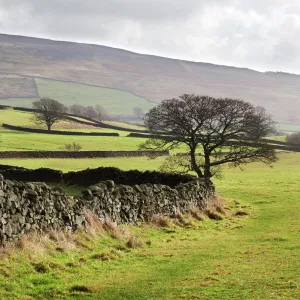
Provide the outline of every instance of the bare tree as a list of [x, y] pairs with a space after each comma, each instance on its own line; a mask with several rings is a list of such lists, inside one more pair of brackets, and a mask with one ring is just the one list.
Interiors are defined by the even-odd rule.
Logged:
[[53, 99], [47, 98], [43, 98], [39, 100], [34, 102], [33, 103], [33, 108], [39, 111], [35, 114], [34, 118], [34, 122], [37, 124], [44, 124], [46, 125], [48, 130], [50, 131], [53, 124], [56, 123], [64, 117], [62, 116], [66, 113], [67, 109], [64, 105]]
[[[268, 134], [275, 131], [274, 124], [270, 116], [266, 114], [265, 110], [260, 107], [255, 107], [250, 103], [235, 99], [219, 98], [218, 99], [206, 96], [198, 96], [185, 94], [176, 99], [165, 100], [160, 104], [152, 109], [145, 116], [145, 124], [152, 135], [157, 136], [148, 140], [140, 146], [141, 149], [154, 150], [171, 150], [177, 148], [183, 144], [187, 145], [189, 152], [189, 160], [190, 170], [194, 171], [200, 178], [204, 178], [209, 181], [213, 174], [212, 169], [225, 164], [229, 164], [236, 166], [256, 161], [261, 161], [268, 164], [276, 161], [276, 154], [272, 146], [268, 145], [262, 138]], [[197, 157], [200, 152], [203, 158], [200, 161]]]

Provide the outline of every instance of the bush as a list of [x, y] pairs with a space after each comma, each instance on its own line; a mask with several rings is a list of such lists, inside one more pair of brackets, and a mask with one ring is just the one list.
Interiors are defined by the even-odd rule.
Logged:
[[71, 144], [67, 144], [65, 145], [65, 149], [68, 151], [79, 152], [82, 148], [83, 147], [79, 144], [74, 142]]
[[290, 144], [300, 145], [300, 132], [295, 133], [291, 134], [286, 137], [286, 142]]

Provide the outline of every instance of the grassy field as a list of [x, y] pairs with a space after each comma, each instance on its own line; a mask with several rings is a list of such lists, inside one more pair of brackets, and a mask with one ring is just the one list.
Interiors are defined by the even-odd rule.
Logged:
[[[144, 127], [126, 123], [113, 121], [104, 121], [105, 124], [121, 127], [129, 131], [128, 132], [124, 131], [113, 130], [113, 129], [102, 128], [91, 126], [96, 123], [78, 117], [73, 118], [90, 123], [92, 125], [87, 125], [74, 122], [66, 120], [64, 121], [60, 121], [52, 126], [52, 130], [60, 130], [90, 132], [116, 132], [123, 136], [129, 135], [131, 129], [138, 129], [140, 130], [145, 129]], [[6, 109], [8, 110], [0, 110], [0, 124], [3, 123], [11, 125], [25, 127], [34, 128], [47, 129], [46, 125], [43, 124], [37, 125], [34, 122], [34, 113], [25, 112], [14, 110]]]
[[16, 166], [19, 166], [31, 169], [35, 169], [41, 167], [50, 168], [65, 171], [63, 172], [72, 171], [77, 171], [82, 170], [88, 168], [108, 167], [112, 166], [121, 168], [125, 170], [135, 169], [146, 170], [156, 170], [163, 162], [164, 158], [160, 158], [153, 160], [143, 157], [138, 157], [136, 158], [110, 158], [88, 159], [1, 159], [1, 164]]
[[[35, 80], [38, 90], [39, 97], [47, 97], [55, 99], [67, 106], [70, 106], [74, 104], [79, 104], [87, 106], [91, 105], [92, 106], [99, 104], [105, 108], [109, 114], [116, 115], [134, 115], [133, 110], [136, 107], [140, 107], [145, 112], [152, 108], [155, 104], [142, 97], [136, 96], [128, 92], [114, 89], [90, 86], [81, 84], [56, 81], [53, 80], [41, 79], [36, 78]], [[1, 99], [0, 104], [5, 105], [24, 107], [32, 107], [32, 102], [38, 99], [26, 98], [12, 98], [10, 99]]]
[[[211, 299], [300, 299], [300, 293], [300, 234], [300, 225], [299, 221], [300, 203], [299, 194], [300, 154], [282, 154], [279, 161], [274, 168], [268, 168], [258, 162], [247, 166], [244, 171], [229, 169], [225, 170], [223, 179], [215, 181], [218, 191], [227, 201], [227, 217], [221, 221], [206, 220], [201, 222], [192, 222], [187, 227], [174, 226], [164, 229], [146, 225], [129, 228], [138, 239], [148, 242], [140, 247], [132, 248], [126, 247], [124, 240], [110, 238], [106, 235], [92, 239], [85, 235], [81, 236], [81, 247], [60, 252], [53, 246], [42, 252], [38, 246], [28, 249], [11, 251], [9, 256], [0, 260], [0, 294], [3, 299], [48, 299], [52, 298], [69, 299]], [[243, 211], [250, 215], [239, 217], [234, 214], [238, 211]], [[99, 259], [107, 254], [110, 260]], [[111, 165], [119, 165], [119, 162], [112, 161]], [[36, 266], [42, 266], [42, 271]], [[141, 162], [140, 167], [145, 168]]]
[[6, 105], [16, 107], [21, 107], [32, 108], [32, 102], [39, 100], [39, 98], [4, 98], [0, 99], [0, 105]]
[[[120, 150], [118, 151], [127, 150], [137, 150], [140, 143], [142, 143], [144, 139], [138, 138], [129, 138], [125, 136], [117, 137], [106, 137], [98, 136], [100, 137], [90, 136], [72, 136], [54, 135], [30, 133], [7, 130], [0, 130], [0, 151], [22, 151], [45, 150], [53, 151], [64, 150], [65, 144], [69, 144], [75, 142], [83, 146], [82, 150], [90, 150], [107, 151]], [[105, 132], [109, 132], [111, 130], [105, 130]]]
[[279, 131], [294, 132], [299, 132], [300, 130], [300, 125], [298, 124], [290, 124], [280, 123], [276, 125], [276, 126]]

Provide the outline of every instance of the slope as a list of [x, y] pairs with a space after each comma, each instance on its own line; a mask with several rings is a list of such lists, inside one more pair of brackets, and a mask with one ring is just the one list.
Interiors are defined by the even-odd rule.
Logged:
[[[300, 115], [299, 87], [300, 81], [299, 76], [285, 74], [263, 73], [247, 69], [243, 69], [177, 60], [134, 53], [122, 50], [102, 46], [53, 41], [47, 40], [14, 36], [0, 35], [0, 69], [3, 74], [15, 74], [25, 77], [46, 78], [50, 79], [87, 84], [123, 90], [142, 97], [155, 101], [176, 96], [183, 93], [190, 93], [209, 94], [213, 96], [222, 96], [242, 98], [255, 104], [264, 106], [275, 117], [276, 121], [286, 121], [290, 118]], [[4, 97], [2, 92], [2, 98], [17, 97], [7, 93]]]

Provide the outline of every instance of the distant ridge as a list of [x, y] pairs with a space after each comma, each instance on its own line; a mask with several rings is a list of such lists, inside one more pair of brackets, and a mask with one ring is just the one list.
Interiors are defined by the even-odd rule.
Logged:
[[29, 78], [45, 78], [53, 80], [79, 83], [116, 89], [126, 91], [153, 101], [159, 101], [163, 99], [175, 97], [183, 93], [193, 93], [209, 95], [217, 97], [227, 97], [242, 98], [255, 104], [263, 106], [272, 114], [277, 121], [285, 121], [300, 116], [300, 75], [281, 72], [261, 72], [249, 69], [167, 58], [145, 54], [140, 54], [125, 50], [92, 44], [87, 44], [10, 35], [6, 34], [0, 34], [0, 83], [0, 98], [31, 98], [36, 97], [34, 93], [33, 84], [28, 81]]

